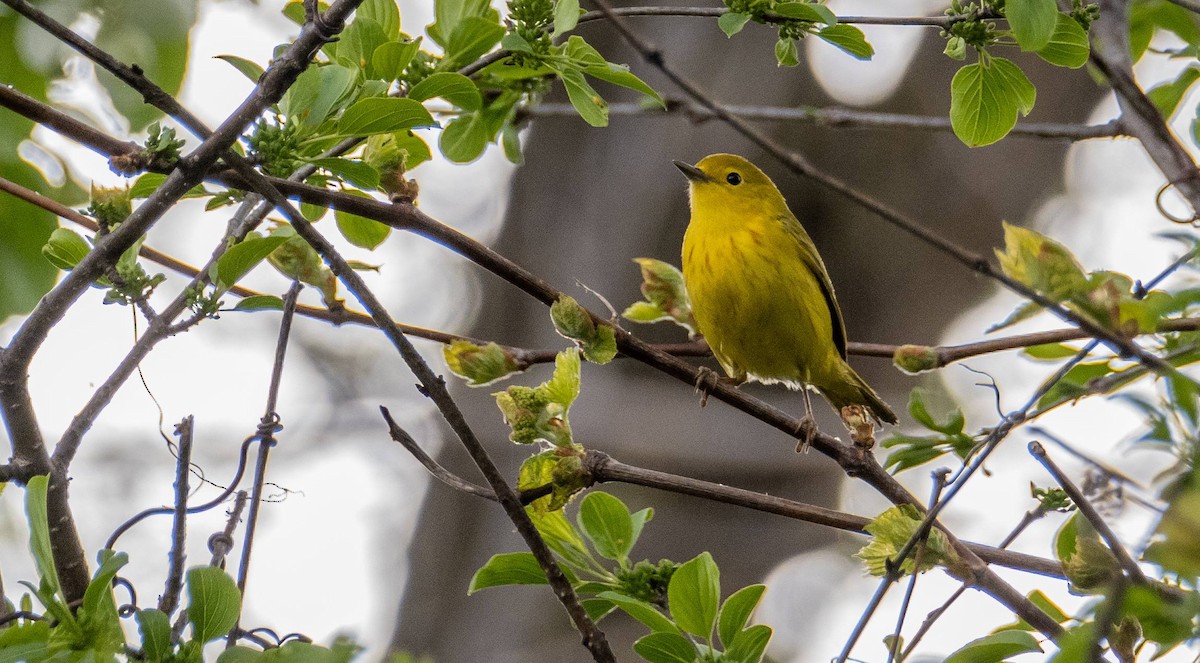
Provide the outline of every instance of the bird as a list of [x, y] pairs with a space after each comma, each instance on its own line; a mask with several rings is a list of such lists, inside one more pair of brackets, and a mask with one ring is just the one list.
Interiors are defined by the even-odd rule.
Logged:
[[828, 272], [813, 242], [770, 177], [745, 158], [730, 154], [711, 154], [694, 165], [679, 161], [672, 161], [689, 181], [690, 219], [682, 244], [682, 271], [696, 326], [724, 371], [727, 382], [738, 385], [750, 380], [766, 384], [780, 383], [803, 392], [806, 412], [798, 429], [809, 442], [815, 430], [808, 389], [818, 391], [846, 421], [843, 407], [861, 405], [875, 422], [898, 423], [895, 413], [847, 362], [847, 342], [844, 322]]

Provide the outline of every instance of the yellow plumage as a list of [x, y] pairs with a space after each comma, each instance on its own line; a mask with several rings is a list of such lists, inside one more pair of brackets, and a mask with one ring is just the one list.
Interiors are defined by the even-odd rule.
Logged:
[[675, 162], [690, 180], [691, 219], [684, 238], [682, 260], [684, 277], [696, 322], [726, 374], [737, 383], [749, 379], [765, 383], [781, 382], [792, 388], [813, 387], [838, 410], [847, 405], [863, 405], [876, 419], [895, 424], [896, 415], [847, 363], [844, 325], [827, 271], [813, 243], [774, 184], [761, 170], [740, 156], [717, 154], [704, 158], [696, 166]]

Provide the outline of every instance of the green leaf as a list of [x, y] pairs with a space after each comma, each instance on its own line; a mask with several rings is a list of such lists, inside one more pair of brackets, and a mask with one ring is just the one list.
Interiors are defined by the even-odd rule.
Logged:
[[372, 61], [375, 50], [380, 46], [390, 41], [386, 35], [382, 26], [374, 20], [360, 14], [340, 34], [335, 44], [335, 58], [338, 64], [364, 73], [370, 78], [383, 78], [383, 75], [377, 75], [372, 71], [373, 67]]
[[1183, 98], [1200, 77], [1200, 66], [1193, 64], [1182, 70], [1176, 78], [1172, 81], [1155, 86], [1146, 93], [1148, 97], [1158, 108], [1165, 118], [1171, 119]]
[[468, 111], [478, 111], [482, 106], [482, 98], [478, 89], [472, 80], [460, 74], [451, 72], [438, 72], [427, 77], [412, 88], [407, 95], [409, 99], [422, 102], [432, 98], [439, 97], [458, 107]]
[[27, 520], [30, 530], [30, 545], [42, 589], [48, 595], [59, 594], [60, 586], [55, 565], [50, 537], [47, 500], [48, 476], [38, 475], [27, 481], [25, 505]]
[[57, 228], [51, 234], [46, 244], [42, 248], [42, 253], [49, 262], [59, 269], [66, 270], [71, 270], [90, 252], [91, 246], [82, 236], [71, 230], [63, 228]]
[[718, 632], [721, 642], [728, 649], [748, 622], [750, 617], [766, 589], [765, 585], [757, 584], [744, 587], [728, 597], [721, 607], [718, 618]]
[[1033, 359], [1048, 361], [1055, 361], [1068, 358], [1073, 357], [1079, 353], [1079, 349], [1063, 343], [1049, 343], [1023, 348], [1022, 353]]
[[470, 341], [459, 339], [443, 346], [443, 356], [450, 371], [467, 381], [468, 386], [477, 387], [492, 384], [522, 370], [511, 350], [492, 342], [480, 346]]
[[355, 16], [356, 20], [360, 18], [367, 18], [371, 19], [380, 25], [387, 39], [394, 40], [399, 37], [401, 24], [399, 8], [396, 0], [366, 0], [357, 8]]
[[242, 645], [235, 645], [235, 646], [224, 650], [218, 657], [216, 663], [257, 663], [267, 657], [266, 652]]
[[798, 2], [781, 2], [771, 9], [771, 12], [782, 17], [817, 23], [825, 23], [829, 25], [837, 25], [837, 19], [828, 8], [818, 3]]
[[730, 11], [722, 15], [718, 19], [718, 27], [730, 38], [741, 31], [745, 26], [753, 17], [749, 14]]
[[415, 40], [395, 41], [390, 41], [377, 47], [371, 58], [371, 68], [374, 75], [382, 80], [391, 81], [396, 80], [401, 77], [405, 69], [419, 50], [422, 38], [418, 36]]
[[671, 578], [668, 588], [668, 601], [670, 612], [680, 628], [693, 635], [707, 639], [711, 638], [718, 610], [718, 605], [720, 597], [719, 570], [708, 551], [703, 553], [677, 567]]
[[598, 324], [593, 321], [589, 313], [573, 298], [564, 294], [551, 307], [551, 317], [557, 332], [565, 338], [575, 341], [582, 350], [585, 358], [593, 363], [604, 364], [612, 360], [617, 352], [614, 332], [611, 326], [602, 323]]
[[1014, 37], [1023, 51], [1037, 51], [1045, 47], [1050, 41], [1055, 31], [1058, 13], [1055, 0], [1008, 0], [1005, 4], [1005, 13]]
[[599, 556], [616, 561], [627, 560], [634, 539], [633, 522], [628, 508], [617, 498], [607, 493], [597, 491], [590, 493], [581, 501], [577, 518], [580, 529], [586, 534]]
[[1087, 33], [1078, 22], [1066, 14], [1058, 13], [1055, 29], [1048, 43], [1042, 48], [1037, 50], [1037, 54], [1044, 60], [1054, 65], [1076, 69], [1081, 67], [1087, 63], [1090, 53], [1090, 46]]
[[428, 34], [440, 45], [448, 51], [448, 39], [466, 17], [481, 17], [489, 12], [489, 0], [434, 0], [435, 23], [427, 28]]
[[1034, 636], [1027, 632], [1010, 630], [990, 634], [972, 641], [947, 657], [944, 663], [979, 663], [1000, 662], [1012, 656], [1026, 653], [1043, 651]]
[[279, 104], [281, 113], [290, 120], [296, 121], [306, 127], [315, 128], [322, 124], [341, 104], [348, 100], [355, 86], [358, 74], [356, 70], [333, 64], [318, 66], [311, 66], [300, 75], [284, 95]]
[[190, 568], [186, 574], [186, 582], [189, 601], [187, 617], [192, 626], [192, 640], [201, 643], [208, 642], [226, 634], [236, 623], [241, 607], [241, 597], [235, 581], [224, 571], [215, 567], [204, 566]]
[[[373, 250], [383, 243], [391, 234], [392, 228], [386, 224], [335, 208], [336, 225], [343, 236], [353, 245], [362, 248]], [[346, 193], [367, 199], [371, 198], [364, 193], [354, 190], [346, 190]]]
[[558, 72], [566, 90], [570, 101], [583, 120], [593, 127], [605, 127], [608, 123], [608, 104], [586, 81], [580, 70], [573, 68], [565, 68]]
[[234, 285], [252, 269], [265, 259], [278, 247], [287, 241], [287, 237], [274, 236], [262, 237], [251, 235], [239, 243], [229, 248], [217, 261], [217, 286], [222, 290], [227, 290]]
[[[917, 531], [923, 518], [921, 512], [912, 504], [891, 507], [875, 518], [864, 529], [873, 536], [871, 542], [854, 555], [863, 561], [867, 571], [872, 575], [882, 577], [887, 571], [889, 562]], [[936, 529], [930, 529], [921, 558], [921, 571], [927, 570], [939, 564], [950, 564], [958, 557], [950, 546], [944, 533]], [[901, 568], [904, 573], [911, 574], [915, 568], [914, 556], [910, 555], [903, 561]]]
[[554, 23], [552, 36], [556, 36], [573, 30], [576, 26], [581, 13], [579, 0], [556, 0], [554, 10]]
[[1196, 616], [1200, 611], [1200, 601], [1194, 592], [1188, 592], [1181, 598], [1174, 598], [1166, 596], [1152, 587], [1137, 585], [1128, 587], [1122, 607], [1125, 614], [1134, 617], [1140, 626], [1145, 640], [1157, 643], [1157, 650], [1150, 660], [1158, 659], [1162, 654], [1194, 636], [1193, 624]]
[[778, 66], [785, 66], [790, 67], [799, 65], [797, 42], [790, 38], [784, 37], [778, 39], [774, 47], [774, 51]]
[[741, 631], [733, 640], [732, 644], [728, 646], [722, 660], [731, 663], [757, 663], [762, 660], [766, 648], [773, 634], [773, 630], [769, 626], [763, 625], [755, 625]]
[[152, 663], [165, 663], [172, 652], [171, 633], [171, 628], [168, 616], [162, 611], [155, 609], [141, 609], [136, 613], [135, 618], [138, 623], [141, 637], [141, 648], [146, 660]]
[[659, 611], [657, 607], [647, 602], [612, 591], [597, 593], [596, 598], [610, 601], [633, 618], [649, 628], [656, 633], [668, 633], [676, 635], [682, 635], [679, 627]]
[[438, 67], [448, 70], [457, 69], [473, 62], [496, 46], [506, 34], [506, 30], [495, 21], [480, 17], [470, 17], [463, 20], [451, 33], [446, 50], [446, 55]]
[[[1032, 603], [1058, 623], [1063, 624], [1072, 618], [1065, 612], [1040, 590], [1033, 590], [1026, 596]], [[1023, 619], [1018, 619], [1015, 623], [999, 627], [996, 632], [1004, 630], [1020, 630], [1030, 632], [1038, 630]]]
[[665, 108], [665, 103], [660, 94], [639, 78], [630, 72], [628, 66], [607, 62], [599, 52], [581, 37], [577, 36], [571, 36], [562, 50], [568, 57], [583, 62], [582, 72], [590, 76], [603, 81], [640, 92], [653, 99], [661, 106]]
[[953, 130], [962, 142], [971, 148], [988, 145], [1001, 139], [1015, 126], [1018, 112], [1027, 116], [1036, 101], [1036, 89], [1021, 70], [1013, 63], [1002, 58], [990, 58], [961, 68], [952, 79], [950, 116]]
[[346, 182], [363, 189], [375, 190], [380, 186], [380, 175], [378, 170], [363, 162], [337, 157], [308, 159], [309, 163], [324, 169]]
[[493, 555], [472, 577], [468, 590], [469, 595], [486, 588], [510, 585], [536, 585], [547, 584], [547, 580], [544, 572], [530, 552], [516, 552]]
[[961, 61], [965, 60], [967, 43], [963, 37], [949, 37], [942, 53], [951, 59]]
[[693, 663], [698, 660], [698, 653], [694, 644], [682, 636], [674, 633], [656, 632], [643, 637], [636, 641], [633, 646], [636, 653], [650, 663]]
[[594, 622], [598, 622], [609, 614], [617, 609], [615, 604], [608, 600], [590, 598], [592, 599], [583, 599], [581, 603], [588, 615]]
[[[51, 634], [49, 622], [44, 620], [36, 622], [20, 624], [10, 624], [0, 631], [0, 663], [25, 663], [51, 660], [49, 645]], [[62, 630], [55, 629], [55, 635], [61, 636]]]
[[653, 508], [645, 508], [631, 514], [632, 530], [631, 540], [629, 546], [631, 550], [639, 538], [645, 524], [653, 518], [654, 512]]
[[1043, 307], [1037, 303], [1032, 301], [1028, 301], [1021, 304], [1003, 320], [987, 328], [985, 333], [991, 333], [1012, 326], [1035, 316], [1043, 311]]
[[874, 56], [873, 46], [867, 41], [863, 32], [857, 27], [846, 24], [839, 24], [826, 27], [815, 33], [818, 37], [859, 60], [868, 61]]
[[232, 55], [218, 55], [214, 58], [222, 60], [228, 63], [252, 82], [256, 84], [264, 72], [264, 68], [260, 65], [250, 60], [240, 57]]
[[519, 166], [524, 163], [520, 142], [520, 138], [519, 131], [515, 125], [507, 121], [501, 130], [501, 141], [503, 150], [506, 158], [512, 163]]
[[540, 534], [554, 553], [574, 569], [583, 570], [590, 568], [592, 558], [582, 539], [567, 519], [561, 510], [551, 511], [538, 511], [527, 507], [526, 511]]
[[439, 148], [445, 157], [455, 163], [469, 163], [482, 155], [492, 137], [488, 134], [486, 122], [479, 112], [459, 116], [448, 123], [439, 136]]
[[1101, 593], [1106, 589], [1110, 580], [1121, 573], [1120, 565], [1113, 554], [1106, 546], [1090, 523], [1077, 511], [1060, 529], [1055, 542], [1056, 554], [1062, 564], [1063, 570], [1070, 583], [1071, 593]]
[[1103, 361], [1080, 363], [1073, 367], [1061, 378], [1038, 400], [1037, 407], [1041, 409], [1082, 397], [1089, 393], [1089, 383], [1093, 380], [1106, 376], [1114, 371], [1108, 360]]
[[119, 570], [128, 563], [128, 555], [110, 550], [101, 550], [98, 556], [100, 565], [85, 591], [83, 602], [77, 613], [80, 626], [88, 639], [90, 648], [100, 657], [111, 656], [125, 649], [125, 637], [112, 592], [112, 582]]
[[283, 302], [280, 297], [272, 295], [257, 295], [244, 298], [234, 306], [233, 310], [238, 311], [273, 310], [283, 310]]
[[357, 101], [344, 112], [338, 123], [338, 132], [343, 135], [352, 136], [365, 136], [403, 131], [414, 128], [435, 126], [436, 122], [421, 103], [412, 99], [387, 97], [372, 97]]

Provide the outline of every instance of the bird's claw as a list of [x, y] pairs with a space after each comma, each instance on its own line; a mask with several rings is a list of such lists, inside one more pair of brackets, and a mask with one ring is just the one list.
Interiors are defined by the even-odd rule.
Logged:
[[811, 446], [811, 443], [817, 432], [817, 428], [815, 420], [811, 414], [806, 414], [800, 421], [795, 430], [795, 436], [799, 439], [796, 449], [796, 453], [806, 453]]
[[717, 385], [722, 384], [737, 387], [746, 381], [746, 377], [738, 378], [719, 375], [716, 371], [704, 366], [700, 366], [697, 370], [697, 378], [695, 384], [695, 393], [701, 394], [701, 400], [700, 404], [702, 408], [706, 406], [708, 398], [711, 392]]

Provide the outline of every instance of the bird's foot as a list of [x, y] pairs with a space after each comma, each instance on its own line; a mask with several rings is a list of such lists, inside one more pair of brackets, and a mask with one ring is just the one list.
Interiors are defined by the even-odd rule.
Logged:
[[793, 435], [799, 439], [796, 449], [796, 453], [807, 453], [811, 447], [811, 443], [817, 432], [817, 428], [815, 420], [811, 414], [805, 415], [800, 421]]
[[708, 367], [700, 366], [698, 369], [698, 375], [695, 384], [695, 393], [701, 394], [700, 406], [705, 408], [710, 393], [717, 385], [722, 384], [736, 387], [744, 382], [746, 378], [738, 379], [720, 375]]

